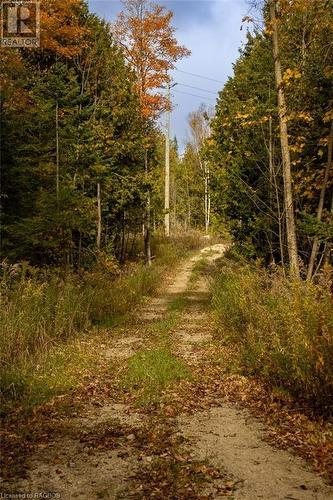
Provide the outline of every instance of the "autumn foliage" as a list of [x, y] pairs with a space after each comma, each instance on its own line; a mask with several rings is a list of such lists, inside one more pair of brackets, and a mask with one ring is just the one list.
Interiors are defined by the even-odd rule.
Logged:
[[80, 52], [85, 44], [83, 44], [84, 40], [84, 36], [88, 30], [80, 23], [80, 15], [83, 8], [83, 4], [82, 0], [44, 0], [41, 4], [41, 19], [40, 23], [41, 33], [41, 48], [65, 57], [72, 57]]
[[114, 36], [124, 49], [124, 55], [136, 74], [136, 88], [140, 98], [143, 112], [146, 117], [153, 117], [166, 108], [168, 104], [160, 89], [170, 81], [169, 71], [174, 68], [174, 64], [177, 60], [190, 55], [190, 51], [183, 46], [179, 45], [175, 37], [175, 29], [171, 24], [173, 13], [167, 10], [163, 6], [149, 3], [145, 0], [125, 0], [125, 10], [120, 13], [116, 22], [113, 27]]
[[[234, 75], [229, 80], [220, 94], [213, 123], [213, 142], [210, 148], [210, 157], [215, 165], [213, 176], [215, 208], [230, 221], [230, 228], [239, 246], [246, 255], [256, 258], [261, 257], [266, 264], [289, 263], [289, 247], [286, 235], [286, 202], [281, 167], [283, 158], [280, 141], [279, 116], [285, 119], [288, 129], [287, 137], [291, 168], [291, 181], [298, 252], [297, 259], [303, 277], [317, 276], [319, 271], [325, 266], [329, 273], [332, 261], [333, 207], [332, 129], [333, 77], [333, 12], [326, 0], [292, 0], [276, 2], [272, 0], [265, 5], [276, 5], [276, 17], [273, 22], [268, 13], [268, 9], [264, 11], [264, 28], [262, 32], [248, 34], [247, 43], [234, 67]], [[281, 69], [281, 82], [277, 88], [274, 80], [273, 31], [278, 28]], [[285, 97], [287, 111], [283, 114], [278, 108], [278, 93], [282, 89]], [[313, 244], [317, 241], [317, 251], [313, 251]]]

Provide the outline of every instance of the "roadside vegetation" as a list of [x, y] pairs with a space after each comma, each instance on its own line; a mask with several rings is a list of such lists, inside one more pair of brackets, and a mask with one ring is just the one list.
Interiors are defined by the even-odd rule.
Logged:
[[235, 371], [240, 371], [244, 374], [258, 376], [273, 389], [306, 401], [313, 407], [327, 413], [333, 410], [332, 394], [333, 390], [333, 304], [330, 289], [331, 282], [328, 274], [321, 277], [321, 282], [317, 284], [286, 278], [281, 268], [264, 269], [248, 262], [230, 250], [221, 261], [215, 275], [212, 291], [212, 302], [217, 328], [217, 338], [225, 345], [230, 347], [229, 362]]
[[[46, 455], [52, 467], [62, 459], [54, 455], [54, 436], [64, 437], [72, 423], [72, 439], [90, 444], [93, 453], [101, 445], [110, 451], [119, 437], [132, 445], [131, 452], [116, 457], [136, 456], [140, 459], [133, 498], [210, 498], [210, 493], [196, 494], [198, 483], [224, 476], [206, 463], [195, 461], [177, 429], [177, 416], [237, 401], [274, 425], [275, 442], [311, 460], [320, 473], [332, 472], [333, 354], [333, 17], [332, 0], [249, 0], [254, 17], [244, 16], [242, 24], [250, 27], [231, 76], [221, 90], [204, 88], [204, 81], [218, 84], [222, 77], [182, 71], [182, 82], [172, 80], [178, 62], [192, 53], [178, 41], [171, 10], [147, 0], [125, 0], [117, 18], [110, 23], [91, 12], [87, 0], [48, 0], [40, 4], [41, 45], [38, 49], [0, 47], [2, 71], [0, 127], [1, 161], [3, 167], [1, 292], [0, 331], [0, 401], [2, 405], [5, 478], [24, 473], [28, 455], [49, 446]], [[188, 136], [183, 152], [161, 125], [173, 109], [172, 96], [175, 84], [210, 94], [217, 96], [214, 108], [203, 103], [188, 115]], [[216, 241], [233, 240], [225, 255], [215, 266], [212, 249], [186, 266], [183, 291], [163, 294], [166, 278], [173, 275], [191, 253]], [[136, 432], [113, 419], [105, 426], [96, 420], [95, 409], [119, 405], [150, 417]], [[141, 306], [158, 292], [163, 306], [146, 314], [152, 319], [141, 321]], [[82, 406], [89, 406], [91, 426], [85, 436], [68, 417], [85, 417]], [[217, 491], [229, 497], [237, 483], [228, 480]], [[206, 291], [203, 277], [212, 273], [211, 297]], [[56, 465], [57, 485], [64, 476]], [[196, 76], [203, 83], [188, 86]], [[84, 478], [90, 463], [80, 471]], [[95, 462], [91, 476], [95, 485]]]
[[133, 262], [121, 267], [112, 259], [101, 257], [91, 269], [76, 273], [35, 268], [25, 263], [11, 265], [3, 262], [1, 279], [2, 299], [1, 328], [2, 334], [0, 342], [1, 352], [1, 391], [3, 400], [12, 400], [29, 399], [31, 392], [39, 394], [41, 399], [53, 396], [60, 389], [72, 386], [77, 374], [89, 365], [92, 356], [83, 351], [75, 340], [93, 329], [110, 328], [120, 321], [125, 321], [146, 298], [153, 295], [161, 285], [162, 279], [185, 256], [202, 245], [202, 240], [197, 233], [189, 233], [188, 235], [167, 241], [157, 238], [153, 245], [157, 257], [149, 267], [140, 262]]

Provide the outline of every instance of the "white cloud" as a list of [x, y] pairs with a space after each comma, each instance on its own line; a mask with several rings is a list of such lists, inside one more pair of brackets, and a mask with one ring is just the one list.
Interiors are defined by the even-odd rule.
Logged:
[[[177, 67], [182, 70], [201, 75], [224, 82], [232, 75], [232, 65], [238, 57], [238, 51], [245, 38], [245, 32], [240, 30], [242, 18], [247, 14], [247, 7], [245, 1], [222, 0], [216, 1], [204, 2], [209, 10], [207, 14], [210, 23], [203, 23], [196, 17], [189, 23], [180, 29], [177, 33], [178, 39], [192, 51], [191, 57], [180, 62]], [[199, 107], [201, 100], [196, 97], [187, 96], [174, 92], [174, 101], [176, 105], [172, 118], [172, 132], [178, 136], [180, 142], [186, 138], [187, 116], [190, 111]], [[213, 91], [222, 90], [223, 84], [180, 73], [176, 71], [173, 74], [175, 80], [196, 87]], [[180, 87], [179, 90], [198, 95], [205, 96], [208, 105], [215, 105], [210, 99], [215, 96], [202, 91]]]
[[[177, 29], [176, 35], [180, 42], [192, 51], [192, 55], [188, 58], [179, 62], [177, 68], [186, 72], [199, 74], [223, 82], [232, 74], [232, 63], [238, 58], [238, 50], [245, 38], [246, 30], [240, 31], [242, 18], [249, 12], [245, 0], [172, 0], [159, 2], [174, 11], [174, 24]], [[190, 111], [198, 108], [201, 102], [200, 98], [181, 94], [181, 92], [206, 96], [207, 104], [214, 105], [214, 95], [179, 85], [175, 89], [173, 101], [176, 107], [172, 115], [172, 135], [177, 135], [181, 146], [186, 137], [187, 116]], [[89, 0], [90, 9], [109, 20], [113, 20], [123, 6], [119, 1], [107, 0]], [[174, 71], [173, 76], [175, 81], [196, 87], [213, 91], [220, 91], [224, 83], [218, 83]]]

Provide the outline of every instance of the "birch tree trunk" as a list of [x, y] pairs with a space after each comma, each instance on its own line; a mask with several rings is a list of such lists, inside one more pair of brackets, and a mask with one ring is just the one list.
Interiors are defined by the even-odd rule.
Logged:
[[272, 23], [273, 39], [273, 52], [275, 67], [275, 73], [276, 85], [278, 93], [278, 108], [280, 127], [280, 136], [282, 156], [284, 191], [284, 199], [286, 219], [286, 224], [287, 240], [290, 268], [290, 274], [296, 278], [300, 277], [298, 258], [296, 231], [292, 188], [291, 165], [290, 153], [288, 136], [287, 115], [287, 109], [284, 91], [282, 84], [283, 82], [280, 56], [279, 37], [276, 12], [276, 0], [270, 0], [270, 15]]
[[191, 204], [190, 195], [189, 182], [187, 178], [186, 182], [186, 186], [187, 202], [187, 214], [185, 218], [186, 224], [186, 230], [191, 228]]
[[210, 172], [208, 164], [207, 166], [206, 164], [207, 183], [207, 228], [206, 232], [208, 233], [210, 225], [210, 218], [211, 206], [210, 187]]
[[[210, 217], [210, 204], [209, 183], [209, 169], [206, 162], [202, 162], [199, 156], [199, 160], [204, 179], [204, 214], [205, 228], [205, 232], [207, 235], [209, 231]], [[200, 152], [198, 151], [198, 155], [200, 155]]]
[[[319, 203], [317, 211], [317, 220], [321, 221], [322, 214], [324, 206], [325, 196], [328, 179], [330, 170], [332, 166], [332, 161], [333, 139], [333, 120], [331, 124], [329, 140], [328, 145], [328, 158], [326, 167], [324, 177], [322, 188], [320, 194]], [[317, 237], [313, 241], [312, 249], [307, 273], [307, 280], [311, 280], [318, 251], [319, 241]]]
[[173, 184], [173, 197], [172, 195], [173, 201], [173, 231], [176, 231], [177, 229], [177, 189], [175, 181]]
[[206, 235], [208, 232], [208, 199], [207, 192], [208, 194], [207, 177], [205, 173], [204, 178], [204, 211], [205, 225], [205, 229]]

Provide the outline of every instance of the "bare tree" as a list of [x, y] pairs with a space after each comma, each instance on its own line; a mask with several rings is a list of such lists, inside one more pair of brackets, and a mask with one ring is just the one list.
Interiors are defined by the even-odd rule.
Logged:
[[203, 103], [197, 111], [190, 113], [188, 118], [191, 134], [191, 140], [195, 150], [200, 168], [202, 172], [204, 181], [204, 203], [205, 225], [205, 231], [207, 235], [209, 231], [211, 203], [210, 198], [210, 189], [209, 185], [210, 179], [210, 171], [209, 162], [203, 159], [202, 154], [202, 148], [205, 142], [208, 138], [210, 134], [210, 120], [212, 113], [209, 109], [208, 111], [206, 107]]

